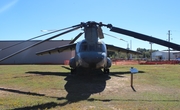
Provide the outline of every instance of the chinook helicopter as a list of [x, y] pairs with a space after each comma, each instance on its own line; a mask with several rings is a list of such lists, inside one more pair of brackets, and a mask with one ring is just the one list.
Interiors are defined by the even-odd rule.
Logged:
[[37, 53], [37, 55], [51, 54], [54, 53], [62, 52], [66, 51], [75, 50], [75, 55], [74, 57], [70, 59], [69, 64], [71, 68], [71, 74], [72, 74], [76, 73], [77, 69], [81, 68], [96, 69], [103, 69], [105, 74], [108, 74], [109, 72], [109, 68], [110, 68], [112, 63], [111, 62], [110, 58], [107, 55], [107, 51], [118, 51], [125, 52], [133, 54], [141, 54], [138, 52], [134, 51], [126, 49], [125, 49], [111, 45], [106, 44], [101, 40], [100, 39], [104, 38], [104, 36], [101, 28], [102, 24], [103, 23], [98, 23], [94, 22], [90, 21], [92, 22], [82, 23], [81, 22], [81, 27], [83, 27], [84, 33], [84, 37], [85, 39], [76, 43], [73, 42], [78, 39], [83, 33], [81, 33], [73, 40], [67, 45], [61, 46], [56, 48], [50, 49], [43, 51]]
[[[65, 34], [76, 30], [82, 27], [84, 32], [79, 33], [69, 44], [54, 48], [42, 51], [36, 53], [36, 55], [40, 55], [58, 53], [62, 52], [67, 51], [75, 50], [75, 55], [74, 57], [70, 59], [69, 65], [71, 68], [71, 74], [77, 73], [77, 69], [81, 68], [90, 69], [103, 69], [105, 74], [108, 74], [112, 63], [110, 59], [107, 55], [107, 51], [115, 51], [128, 53], [133, 54], [141, 54], [141, 53], [127, 49], [122, 48], [107, 44], [100, 40], [104, 38], [104, 35], [102, 31], [101, 27], [106, 27], [110, 29], [110, 31], [130, 36], [138, 39], [147, 41], [158, 44], [164, 46], [172, 48], [176, 50], [180, 50], [180, 45], [169, 42], [153, 37], [135, 32], [119, 28], [114, 26], [110, 24], [103, 24], [102, 22], [98, 23], [93, 21], [90, 21], [86, 22], [81, 22], [80, 24], [76, 25], [66, 28], [58, 30], [45, 34], [35, 37], [35, 38], [50, 34], [56, 32], [64, 30], [67, 30], [59, 34], [53, 36], [49, 38], [32, 45], [12, 54], [4, 58], [0, 59], [0, 62], [9, 58], [26, 50], [42, 43]], [[76, 43], [74, 43], [83, 33], [85, 39]], [[28, 39], [30, 40], [34, 39], [32, 38], [33, 39]]]

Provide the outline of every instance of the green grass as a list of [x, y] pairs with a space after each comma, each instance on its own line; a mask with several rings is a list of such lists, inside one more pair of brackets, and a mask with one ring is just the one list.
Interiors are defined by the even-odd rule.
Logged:
[[[111, 67], [109, 76], [99, 74], [97, 75], [94, 74], [84, 75], [71, 76], [68, 69], [68, 66], [58, 65], [0, 65], [0, 109], [4, 110], [9, 109], [53, 109], [66, 109], [75, 110], [79, 109], [84, 110], [92, 110], [96, 109], [111, 110], [116, 110], [120, 109], [125, 110], [133, 109], [137, 110], [152, 109], [179, 110], [180, 108], [180, 65], [114, 65]], [[139, 74], [134, 74], [134, 87], [137, 92], [134, 92], [130, 87], [130, 73], [129, 71], [131, 66], [135, 67], [139, 70]]]

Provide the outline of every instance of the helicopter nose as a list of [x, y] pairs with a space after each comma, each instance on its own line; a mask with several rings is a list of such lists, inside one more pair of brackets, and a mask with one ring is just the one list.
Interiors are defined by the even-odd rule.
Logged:
[[89, 64], [90, 67], [96, 67], [96, 64], [104, 59], [104, 55], [100, 53], [95, 53], [89, 52], [91, 53], [83, 53], [82, 52], [81, 57], [83, 60], [84, 61]]

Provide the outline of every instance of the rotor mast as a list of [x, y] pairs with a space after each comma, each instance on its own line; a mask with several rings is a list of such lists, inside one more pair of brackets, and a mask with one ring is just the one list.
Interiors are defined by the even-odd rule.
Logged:
[[97, 25], [95, 22], [90, 22], [86, 23], [86, 26], [84, 26], [85, 37], [84, 35], [86, 41], [91, 45], [92, 43], [92, 45], [98, 42], [98, 32], [97, 28], [98, 30]]

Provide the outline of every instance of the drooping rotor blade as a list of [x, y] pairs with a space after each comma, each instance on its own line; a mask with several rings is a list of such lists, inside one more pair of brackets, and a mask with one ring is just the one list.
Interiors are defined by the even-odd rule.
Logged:
[[116, 27], [112, 27], [114, 26], [110, 27], [110, 31], [111, 31], [122, 34], [130, 36], [141, 40], [147, 41], [158, 44], [164, 46], [172, 48], [176, 50], [179, 50], [180, 52], [180, 45], [173, 43], [163, 40], [153, 37], [146, 35], [131, 31], [123, 29]]
[[41, 51], [36, 53], [36, 55], [40, 55], [51, 54], [63, 52], [67, 51], [71, 51], [75, 49], [76, 45], [76, 43], [72, 43], [74, 44], [69, 44], [63, 45], [58, 47], [45, 50]]
[[83, 33], [83, 32], [79, 33], [69, 44], [71, 44], [75, 42]]
[[142, 54], [141, 53], [136, 51], [131, 50], [119, 47], [112, 45], [106, 44], [107, 50], [110, 51], [115, 51], [127, 53], [138, 55]]
[[74, 28], [61, 33], [53, 36], [49, 38], [39, 42], [27, 47], [12, 54], [4, 58], [0, 59], [0, 63], [1, 62], [11, 57], [24, 51], [28, 49], [38, 45], [42, 43], [50, 40], [57, 37], [70, 32], [76, 30], [80, 28], [80, 27], [81, 26], [77, 27]]
[[119, 40], [121, 40], [125, 42], [128, 42], [126, 40], [113, 36], [105, 33], [103, 34], [114, 38], [115, 38]]
[[14, 46], [27, 42], [37, 38], [41, 37], [54, 33], [65, 30], [72, 28], [74, 28], [79, 26], [81, 25], [75, 25], [70, 27], [69, 27], [57, 30], [44, 34], [34, 37], [25, 41], [20, 42], [6, 47], [0, 50], [1, 51], [5, 50]]

